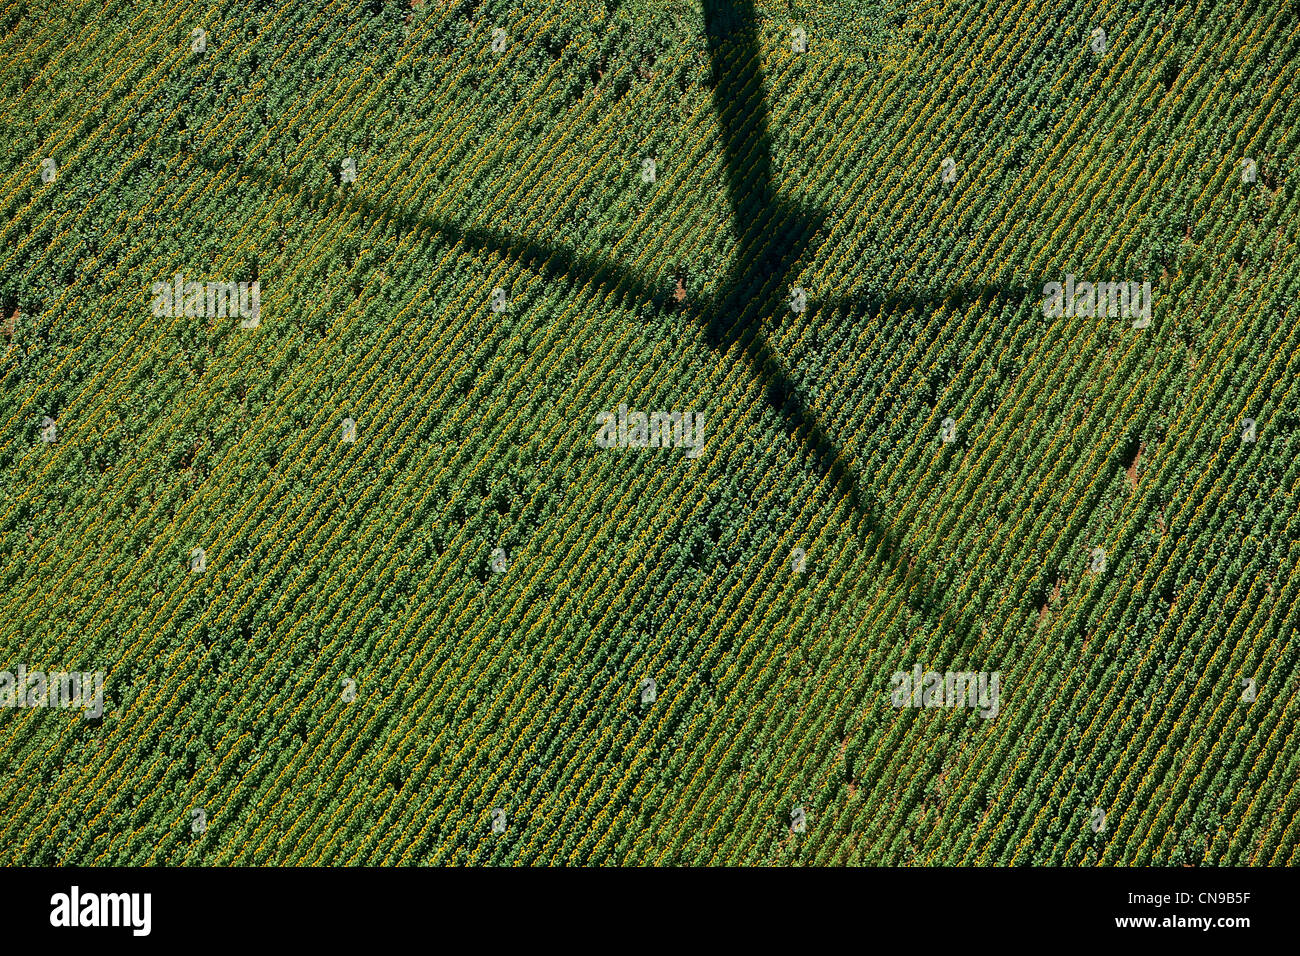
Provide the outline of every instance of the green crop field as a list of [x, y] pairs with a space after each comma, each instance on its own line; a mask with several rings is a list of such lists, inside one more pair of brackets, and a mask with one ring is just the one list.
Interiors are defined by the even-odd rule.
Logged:
[[193, 3], [152, 0], [0, 1], [0, 864], [80, 865], [1294, 865], [1300, 862], [1297, 630], [1300, 625], [1300, 10], [1295, 3], [1011, 0], [547, 0]]

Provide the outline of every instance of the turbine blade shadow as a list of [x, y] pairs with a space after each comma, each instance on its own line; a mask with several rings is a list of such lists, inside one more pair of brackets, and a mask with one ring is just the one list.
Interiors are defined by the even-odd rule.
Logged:
[[559, 246], [544, 245], [481, 226], [465, 226], [408, 209], [391, 206], [352, 192], [337, 193], [334, 187], [309, 184], [304, 177], [278, 174], [258, 164], [217, 156], [197, 150], [191, 155], [201, 166], [218, 173], [233, 163], [239, 172], [273, 187], [280, 186], [292, 191], [299, 201], [313, 210], [336, 208], [361, 214], [364, 218], [389, 223], [400, 234], [411, 231], [432, 233], [431, 238], [445, 245], [462, 244], [478, 252], [497, 254], [548, 279], [569, 282], [589, 282], [607, 291], [615, 292], [638, 304], [663, 309], [669, 302], [668, 290], [656, 288], [623, 268], [603, 258], [584, 254]]

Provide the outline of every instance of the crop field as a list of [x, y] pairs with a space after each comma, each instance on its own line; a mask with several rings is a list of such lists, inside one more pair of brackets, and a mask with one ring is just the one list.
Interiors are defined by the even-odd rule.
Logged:
[[1300, 501], [1300, 5], [1290, 2], [987, 0], [546, 0], [314, 2], [0, 1], [0, 865], [859, 865], [1276, 866], [1300, 864]]

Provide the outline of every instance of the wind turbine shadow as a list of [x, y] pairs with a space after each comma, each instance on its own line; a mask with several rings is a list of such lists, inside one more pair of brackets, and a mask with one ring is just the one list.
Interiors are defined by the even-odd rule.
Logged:
[[[725, 156], [725, 184], [737, 238], [735, 262], [714, 295], [699, 307], [685, 306], [715, 351], [736, 348], [764, 389], [765, 400], [856, 516], [855, 529], [904, 591], [908, 606], [927, 619], [948, 622], [963, 653], [973, 649], [975, 632], [965, 612], [950, 606], [934, 577], [903, 544], [903, 535], [875, 512], [849, 459], [797, 388], [764, 331], [763, 320], [788, 312], [790, 284], [828, 224], [828, 214], [781, 199], [775, 188], [769, 120], [752, 0], [704, 0], [705, 28], [711, 62], [715, 104]], [[664, 313], [675, 306], [667, 290], [602, 257], [542, 244], [485, 227], [464, 225], [369, 199], [361, 194], [274, 171], [239, 157], [224, 158], [199, 148], [191, 153], [197, 163], [217, 174], [230, 166], [270, 187], [287, 188], [300, 203], [313, 210], [342, 209], [391, 224], [398, 234], [415, 231], [421, 240], [494, 253], [552, 280], [591, 284], [625, 300]], [[1028, 295], [1028, 287], [983, 285], [954, 288], [935, 295], [901, 292], [810, 302], [801, 322], [832, 312], [886, 314], [897, 308], [922, 309]]]

